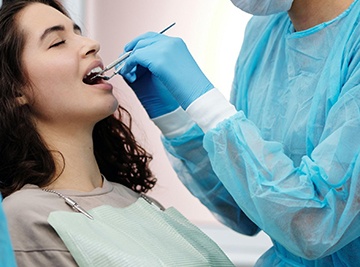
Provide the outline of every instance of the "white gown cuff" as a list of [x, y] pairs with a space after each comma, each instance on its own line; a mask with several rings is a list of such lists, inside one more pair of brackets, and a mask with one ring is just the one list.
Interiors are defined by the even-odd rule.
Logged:
[[152, 119], [152, 120], [155, 124], [161, 131], [164, 136], [168, 138], [173, 138], [179, 136], [183, 134], [191, 128], [195, 123], [191, 119], [187, 113], [180, 107], [174, 111]]
[[229, 102], [218, 89], [214, 88], [203, 95], [194, 101], [186, 110], [186, 111], [192, 119], [192, 120], [196, 122], [205, 134], [209, 130], [216, 127], [218, 123], [236, 114], [237, 111], [233, 105], [229, 103]]

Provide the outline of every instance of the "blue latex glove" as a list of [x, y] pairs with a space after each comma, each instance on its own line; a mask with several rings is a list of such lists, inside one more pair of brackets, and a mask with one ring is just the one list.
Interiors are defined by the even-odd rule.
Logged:
[[162, 34], [149, 32], [138, 37], [125, 46], [125, 51], [133, 50], [120, 72], [129, 82], [134, 82], [138, 77], [136, 72], [134, 72], [134, 67], [140, 65], [148, 70], [163, 83], [180, 105], [185, 109], [196, 99], [214, 87], [200, 69], [188, 50], [183, 40], [179, 38], [169, 37]]
[[127, 83], [133, 90], [137, 96], [143, 106], [147, 112], [150, 118], [155, 118], [173, 111], [179, 107], [179, 105], [170, 93], [158, 78], [153, 75], [146, 69], [138, 65], [134, 71], [137, 77], [136, 81], [132, 83], [125, 79]]

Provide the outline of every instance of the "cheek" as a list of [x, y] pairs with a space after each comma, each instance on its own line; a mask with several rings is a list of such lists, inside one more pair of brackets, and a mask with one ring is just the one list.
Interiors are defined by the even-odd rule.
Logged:
[[71, 81], [74, 81], [75, 77], [79, 70], [78, 63], [80, 62], [76, 61], [76, 56], [71, 53], [54, 53], [50, 52], [46, 53], [38, 53], [30, 54], [28, 53], [24, 55], [24, 65], [26, 69], [33, 86], [40, 88], [45, 87], [51, 86], [55, 86], [60, 83], [66, 84]]
[[[66, 64], [55, 62], [51, 64], [44, 64], [40, 65], [32, 70], [31, 71], [30, 79], [36, 87], [56, 86], [60, 84], [65, 84], [69, 83], [75, 79], [75, 74], [76, 72], [75, 67], [75, 63]], [[43, 66], [40, 69], [39, 66]]]
[[38, 64], [31, 66], [28, 69], [29, 78], [32, 84], [35, 102], [47, 100], [51, 102], [57, 98], [62, 99], [63, 97], [67, 98], [72, 90], [71, 90], [74, 86], [74, 82], [78, 79], [75, 74], [77, 73], [74, 67], [76, 63], [72, 61], [67, 64], [63, 64], [67, 61], [53, 61], [51, 65], [38, 60]]
[[68, 90], [63, 90], [71, 86], [66, 86], [61, 80], [61, 79], [56, 76], [50, 77], [52, 76], [37, 75], [39, 76], [33, 76], [32, 83], [33, 83], [32, 87], [32, 91], [34, 107], [35, 108], [45, 109], [51, 107], [55, 107], [57, 103], [64, 99], [68, 99], [70, 97], [67, 93]]
[[31, 107], [32, 110], [36, 116], [44, 116], [53, 112], [58, 112], [60, 107], [61, 108], [65, 105], [63, 100], [66, 95], [64, 95], [62, 90], [61, 90], [55, 86], [49, 84], [47, 85], [44, 81], [42, 84], [32, 88], [32, 93], [33, 101]]
[[71, 97], [71, 93], [73, 86], [69, 83], [74, 79], [67, 77], [63, 77], [69, 74], [63, 72], [63, 68], [59, 68], [55, 65], [49, 65], [42, 67], [40, 63], [39, 65], [29, 70], [29, 78], [32, 84], [31, 87], [31, 91], [33, 107], [33, 111], [37, 114], [43, 114], [50, 111], [50, 110], [54, 110], [64, 104], [64, 99], [68, 99]]

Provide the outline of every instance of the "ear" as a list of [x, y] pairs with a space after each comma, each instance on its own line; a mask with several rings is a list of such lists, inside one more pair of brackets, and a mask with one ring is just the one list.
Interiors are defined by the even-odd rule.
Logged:
[[25, 95], [21, 95], [23, 96], [16, 97], [16, 101], [18, 102], [20, 106], [22, 106], [29, 103], [27, 97]]

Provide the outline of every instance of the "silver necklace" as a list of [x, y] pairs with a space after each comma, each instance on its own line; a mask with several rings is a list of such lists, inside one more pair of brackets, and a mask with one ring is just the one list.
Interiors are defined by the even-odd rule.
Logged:
[[83, 214], [90, 219], [91, 219], [93, 220], [93, 216], [91, 215], [85, 210], [75, 201], [69, 197], [65, 196], [62, 194], [56, 191], [48, 189], [42, 188], [42, 190], [47, 192], [56, 194], [57, 195], [61, 198], [65, 200], [65, 203], [71, 207], [71, 208], [77, 212], [79, 212]]

